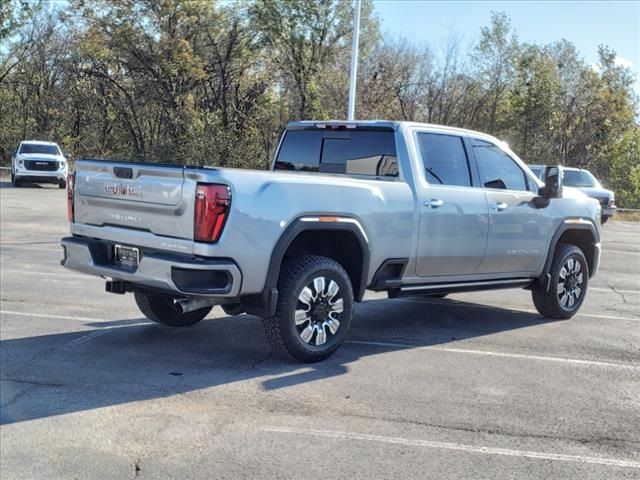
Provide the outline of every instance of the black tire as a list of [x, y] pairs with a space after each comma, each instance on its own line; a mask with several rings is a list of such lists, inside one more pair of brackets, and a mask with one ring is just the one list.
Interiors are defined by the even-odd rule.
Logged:
[[244, 313], [244, 307], [239, 303], [231, 303], [227, 304], [222, 304], [221, 306], [226, 315], [233, 316], [238, 315]]
[[[577, 313], [584, 300], [588, 289], [589, 273], [587, 261], [581, 249], [574, 245], [566, 244], [558, 244], [555, 251], [550, 271], [551, 278], [548, 292], [544, 285], [536, 283], [532, 288], [532, 298], [537, 311], [545, 317], [556, 319], [569, 319]], [[575, 266], [567, 272], [568, 265], [571, 260], [579, 263], [579, 268]], [[569, 293], [562, 295], [562, 291], [567, 292], [567, 282], [569, 286]], [[560, 277], [564, 267], [565, 278]], [[565, 303], [561, 300], [566, 298]]]
[[601, 225], [603, 225], [608, 221], [610, 217], [608, 216], [601, 216]]
[[[266, 335], [274, 351], [279, 354], [286, 354], [296, 360], [306, 363], [318, 362], [327, 358], [339, 348], [348, 334], [353, 314], [353, 304], [354, 300], [353, 289], [349, 276], [342, 266], [332, 259], [326, 257], [307, 255], [286, 260], [282, 266], [278, 283], [278, 300], [275, 316], [264, 319]], [[299, 299], [304, 296], [305, 287], [312, 296], [307, 303]], [[307, 313], [306, 318], [296, 324], [296, 311], [301, 315]], [[321, 278], [321, 283], [314, 283]]]
[[62, 189], [66, 188], [66, 181], [64, 180], [59, 180], [58, 185], [59, 189]]
[[149, 319], [157, 323], [173, 327], [186, 327], [194, 325], [206, 317], [213, 307], [212, 306], [185, 313], [180, 313], [174, 305], [172, 297], [163, 295], [155, 295], [138, 292], [134, 292], [135, 302], [142, 313]]
[[21, 183], [15, 176], [15, 175], [12, 171], [11, 174], [11, 181], [12, 185], [16, 188], [20, 187]]

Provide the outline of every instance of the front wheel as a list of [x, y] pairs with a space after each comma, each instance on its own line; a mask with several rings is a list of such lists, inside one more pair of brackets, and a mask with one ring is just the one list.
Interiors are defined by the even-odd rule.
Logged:
[[603, 225], [607, 222], [610, 217], [608, 216], [603, 216], [605, 215], [601, 216], [601, 225]]
[[19, 187], [20, 185], [20, 180], [18, 180], [13, 172], [11, 172], [11, 182], [14, 187]]
[[278, 300], [275, 316], [264, 319], [264, 323], [267, 337], [273, 349], [278, 353], [285, 353], [296, 360], [307, 363], [316, 362], [326, 359], [336, 351], [346, 338], [352, 319], [354, 298], [352, 285], [348, 274], [340, 264], [327, 257], [307, 255], [286, 260], [282, 267], [278, 285]]
[[569, 319], [577, 313], [584, 300], [587, 290], [589, 275], [588, 265], [585, 257], [581, 249], [574, 245], [566, 244], [559, 244], [556, 249], [550, 271], [551, 280], [548, 290], [543, 285], [535, 284], [531, 291], [534, 304], [538, 312], [545, 317], [557, 319]]
[[211, 306], [185, 313], [181, 313], [175, 304], [174, 298], [169, 296], [149, 294], [140, 292], [134, 292], [135, 301], [139, 309], [148, 319], [161, 324], [173, 327], [185, 327], [194, 325], [206, 317], [213, 307]]
[[58, 185], [59, 189], [63, 189], [66, 188], [66, 181], [62, 179], [58, 181]]

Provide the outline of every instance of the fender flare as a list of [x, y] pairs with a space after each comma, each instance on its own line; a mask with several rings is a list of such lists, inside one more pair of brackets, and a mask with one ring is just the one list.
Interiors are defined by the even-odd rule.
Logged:
[[[539, 278], [539, 282], [545, 286], [548, 290], [550, 278], [549, 271], [551, 267], [558, 242], [562, 235], [568, 231], [577, 230], [587, 231], [591, 234], [593, 245], [599, 241], [599, 236], [596, 228], [592, 221], [581, 218], [576, 218], [574, 219], [567, 219], [556, 229], [549, 243], [547, 254], [542, 272]], [[591, 274], [591, 265], [589, 265]]]
[[325, 230], [344, 231], [354, 234], [362, 251], [362, 269], [360, 277], [360, 288], [354, 293], [356, 301], [360, 301], [366, 289], [370, 260], [370, 249], [367, 235], [357, 219], [347, 216], [337, 216], [333, 214], [307, 215], [296, 218], [285, 230], [276, 243], [272, 251], [266, 278], [265, 289], [276, 289], [280, 272], [280, 268], [286, 252], [296, 238], [303, 232], [317, 230]]

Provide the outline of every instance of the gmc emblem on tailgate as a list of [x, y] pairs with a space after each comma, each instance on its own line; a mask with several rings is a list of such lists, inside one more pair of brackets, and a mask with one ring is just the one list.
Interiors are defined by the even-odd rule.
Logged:
[[113, 195], [130, 196], [140, 196], [140, 185], [132, 185], [121, 183], [106, 183], [104, 187], [106, 193]]

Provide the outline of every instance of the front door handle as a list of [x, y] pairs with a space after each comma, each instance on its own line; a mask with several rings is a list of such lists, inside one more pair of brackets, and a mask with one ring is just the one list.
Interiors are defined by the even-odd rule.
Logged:
[[425, 201], [424, 204], [424, 205], [429, 207], [432, 208], [437, 208], [441, 207], [444, 203], [444, 201], [439, 199], [430, 199], [429, 201]]
[[507, 204], [503, 202], [498, 202], [500, 203], [495, 203], [491, 205], [492, 210], [501, 211], [505, 210], [508, 206]]

